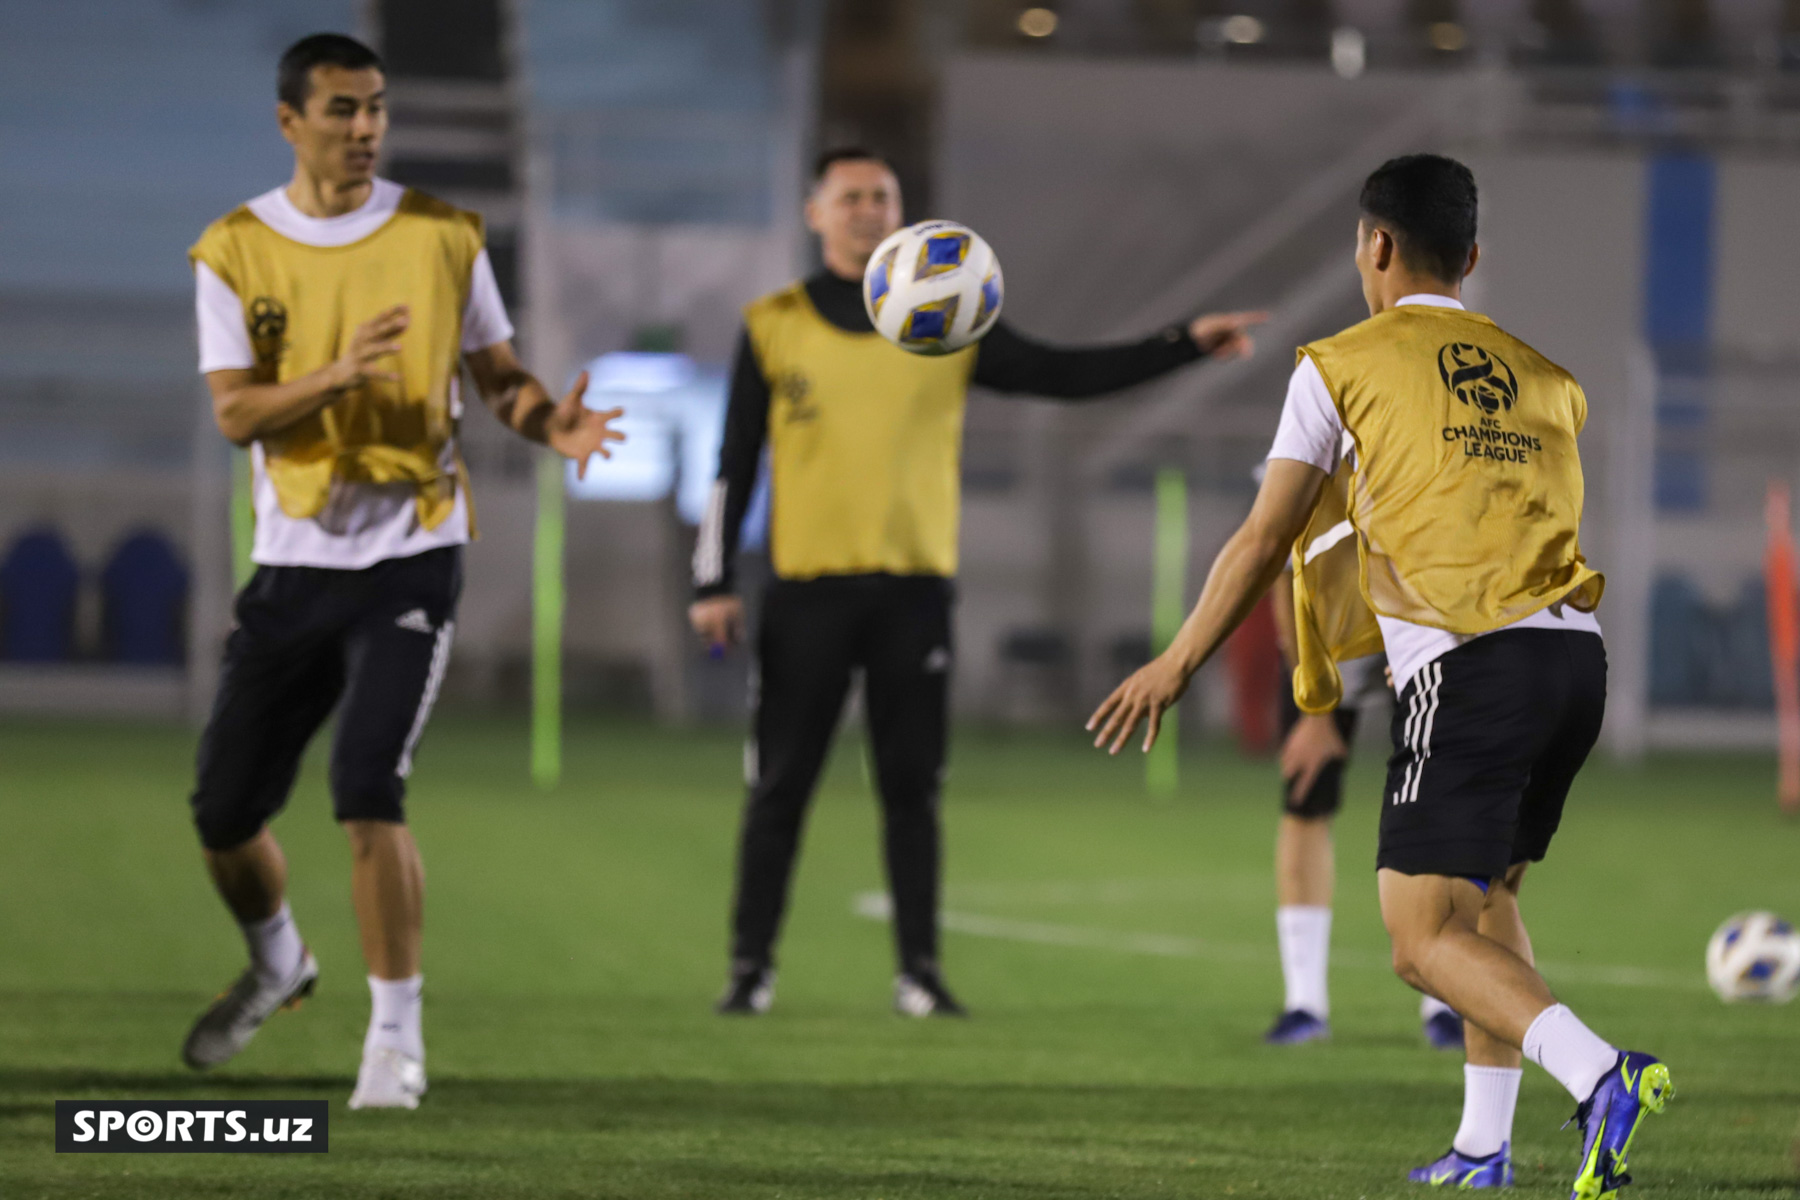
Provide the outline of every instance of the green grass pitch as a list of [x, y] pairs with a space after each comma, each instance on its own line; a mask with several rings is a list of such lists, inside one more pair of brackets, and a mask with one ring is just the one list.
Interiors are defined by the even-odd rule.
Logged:
[[[1271, 914], [1272, 768], [1215, 748], [1186, 758], [1179, 797], [1159, 805], [1144, 798], [1141, 761], [1108, 761], [1068, 737], [962, 735], [947, 794], [947, 974], [976, 1015], [967, 1022], [914, 1022], [891, 1015], [888, 931], [856, 907], [881, 882], [874, 810], [855, 745], [841, 746], [813, 812], [784, 949], [776, 1011], [761, 1020], [721, 1020], [708, 1010], [721, 982], [740, 758], [735, 736], [574, 721], [563, 788], [543, 795], [528, 786], [523, 724], [446, 713], [428, 735], [412, 785], [412, 815], [428, 866], [427, 1025], [432, 1091], [416, 1114], [346, 1110], [368, 1004], [347, 893], [347, 861], [315, 754], [278, 829], [291, 857], [293, 907], [325, 973], [306, 1008], [276, 1017], [238, 1061], [209, 1078], [185, 1073], [176, 1052], [190, 1019], [241, 965], [241, 943], [205, 883], [184, 810], [193, 736], [173, 728], [10, 722], [0, 728], [0, 1197], [32, 1197], [905, 1198], [1296, 1197], [1349, 1200], [1414, 1195], [1403, 1171], [1442, 1152], [1459, 1117], [1461, 1065], [1419, 1041], [1415, 997], [1388, 974], [1371, 877], [1378, 756], [1363, 754], [1340, 829], [1332, 1043], [1285, 1050], [1258, 1042], [1281, 997]], [[1674, 757], [1629, 772], [1597, 762], [1581, 780], [1553, 855], [1528, 881], [1525, 908], [1552, 985], [1606, 1037], [1667, 1058], [1680, 1094], [1639, 1136], [1633, 1194], [1643, 1197], [1792, 1197], [1800, 1080], [1800, 1008], [1725, 1008], [1703, 988], [1702, 947], [1718, 921], [1745, 907], [1800, 913], [1800, 828], [1777, 817], [1766, 760]], [[55, 1156], [52, 1099], [324, 1098], [334, 1105], [327, 1156]], [[1521, 1196], [1566, 1196], [1578, 1149], [1566, 1095], [1529, 1065], [1516, 1130]]]

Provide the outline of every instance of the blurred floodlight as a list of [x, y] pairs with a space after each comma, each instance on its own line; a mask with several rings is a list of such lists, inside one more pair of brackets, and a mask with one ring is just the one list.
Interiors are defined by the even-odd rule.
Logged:
[[1430, 42], [1435, 49], [1442, 52], [1454, 52], [1462, 50], [1468, 45], [1468, 35], [1464, 27], [1456, 22], [1445, 21], [1433, 23], [1428, 31]]
[[685, 355], [669, 353], [621, 352], [601, 356], [589, 365], [589, 389], [596, 393], [664, 393], [686, 387], [693, 382], [698, 372], [696, 364]]
[[722, 437], [726, 387], [722, 372], [702, 367], [683, 354], [623, 352], [603, 355], [588, 364], [589, 384], [583, 403], [591, 409], [625, 408], [625, 416], [614, 425], [628, 436], [625, 442], [614, 447], [611, 459], [591, 459], [585, 479], [577, 479], [573, 463], [568, 466], [568, 492], [574, 498], [641, 502], [661, 500], [674, 492], [679, 512], [691, 525], [698, 522], [706, 503]]
[[1357, 28], [1346, 26], [1335, 29], [1332, 34], [1330, 56], [1333, 69], [1341, 78], [1352, 79], [1359, 77], [1366, 67], [1366, 40], [1364, 34]]
[[1234, 44], [1243, 45], [1255, 44], [1261, 41], [1265, 33], [1265, 27], [1262, 21], [1252, 15], [1238, 14], [1227, 18], [1222, 24], [1222, 32], [1226, 40]]
[[1058, 27], [1059, 18], [1056, 12], [1046, 7], [1031, 7], [1023, 10], [1018, 17], [1017, 24], [1019, 31], [1027, 37], [1042, 38], [1051, 36]]

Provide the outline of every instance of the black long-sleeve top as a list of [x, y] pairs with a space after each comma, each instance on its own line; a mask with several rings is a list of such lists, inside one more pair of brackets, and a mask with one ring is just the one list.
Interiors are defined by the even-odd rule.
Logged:
[[[1090, 399], [1146, 382], [1204, 356], [1183, 325], [1171, 326], [1137, 343], [1077, 348], [1056, 347], [1025, 337], [1001, 319], [977, 345], [972, 383], [994, 391], [1068, 400]], [[741, 331], [735, 352], [717, 481], [696, 557], [695, 592], [700, 598], [734, 591], [734, 565], [743, 518], [751, 500], [766, 438], [771, 392], [755, 354], [748, 330]], [[837, 328], [854, 334], [875, 332], [863, 303], [861, 283], [822, 270], [805, 280], [805, 291], [820, 315]]]

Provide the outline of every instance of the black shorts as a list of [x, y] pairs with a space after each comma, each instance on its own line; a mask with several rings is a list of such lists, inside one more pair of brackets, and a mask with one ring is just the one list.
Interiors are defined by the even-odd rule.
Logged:
[[1515, 863], [1542, 860], [1558, 826], [1569, 787], [1598, 738], [1605, 707], [1606, 663], [1603, 640], [1595, 633], [1516, 628], [1479, 637], [1441, 656], [1414, 674], [1395, 709], [1392, 725], [1393, 744], [1383, 801], [1377, 865], [1404, 873], [1496, 878]]
[[[1281, 781], [1281, 797], [1284, 812], [1289, 815], [1309, 819], [1321, 819], [1335, 815], [1341, 807], [1343, 798], [1343, 776], [1348, 760], [1340, 759], [1323, 766], [1306, 795], [1295, 797], [1289, 780]], [[1280, 736], [1283, 743], [1302, 715], [1293, 697], [1291, 677], [1285, 677], [1277, 689]], [[1353, 742], [1358, 720], [1358, 709], [1346, 703], [1333, 710], [1332, 716], [1338, 731], [1347, 746]]]
[[445, 547], [355, 570], [260, 566], [237, 599], [217, 695], [200, 747], [192, 812], [204, 846], [228, 850], [254, 837], [284, 805], [308, 742], [341, 700], [329, 778], [337, 820], [402, 821], [406, 777], [447, 666], [461, 581], [461, 548]]

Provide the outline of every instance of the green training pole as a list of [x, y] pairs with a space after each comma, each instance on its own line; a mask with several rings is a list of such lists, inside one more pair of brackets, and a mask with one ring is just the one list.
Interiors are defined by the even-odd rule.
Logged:
[[231, 452], [230, 475], [230, 520], [231, 550], [234, 590], [241, 590], [248, 582], [254, 571], [252, 556], [254, 533], [254, 512], [252, 467], [249, 451], [233, 448]]
[[539, 789], [551, 789], [559, 783], [562, 766], [562, 638], [565, 602], [564, 569], [565, 526], [564, 485], [565, 466], [561, 456], [545, 452], [539, 459], [537, 479], [537, 507], [533, 555], [533, 692], [531, 749], [531, 775]]
[[[1186, 478], [1181, 468], [1165, 467], [1157, 472], [1155, 484], [1156, 505], [1153, 561], [1152, 650], [1159, 654], [1171, 644], [1185, 619], [1185, 582], [1188, 548]], [[1151, 796], [1162, 800], [1174, 796], [1179, 782], [1178, 709], [1173, 707], [1163, 715], [1161, 734], [1146, 760], [1146, 787]]]

